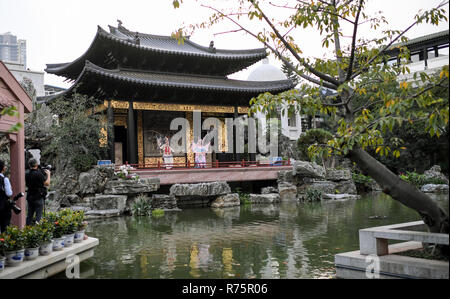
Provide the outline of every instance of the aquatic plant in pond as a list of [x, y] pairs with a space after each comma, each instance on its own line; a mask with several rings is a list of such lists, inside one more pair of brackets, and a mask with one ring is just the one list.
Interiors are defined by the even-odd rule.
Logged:
[[317, 189], [309, 188], [308, 188], [304, 196], [304, 201], [308, 202], [312, 202], [321, 201], [323, 197], [323, 191]]
[[164, 210], [160, 209], [154, 209], [151, 213], [153, 217], [158, 218], [163, 217], [164, 215]]
[[242, 191], [242, 188], [238, 187], [234, 190], [238, 193], [239, 197], [241, 206], [242, 205], [248, 205], [253, 203], [248, 199], [250, 198], [250, 194]]
[[141, 216], [148, 216], [151, 214], [152, 210], [151, 199], [145, 195], [143, 194], [139, 194], [136, 198], [133, 204], [132, 210], [134, 215]]

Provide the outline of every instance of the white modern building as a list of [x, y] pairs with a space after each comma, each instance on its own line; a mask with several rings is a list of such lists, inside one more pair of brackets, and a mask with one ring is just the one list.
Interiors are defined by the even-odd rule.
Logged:
[[405, 43], [401, 43], [392, 45], [388, 53], [392, 56], [388, 63], [398, 63], [397, 57], [398, 53], [397, 46], [406, 46], [410, 52], [410, 63], [407, 65], [411, 73], [399, 76], [399, 80], [413, 81], [414, 73], [420, 72], [424, 72], [429, 75], [433, 74], [441, 70], [442, 67], [449, 64], [449, 30], [446, 30], [435, 33], [410, 40]]
[[[267, 58], [262, 60], [262, 64], [256, 67], [248, 76], [247, 80], [252, 81], [267, 81], [288, 80], [287, 76], [278, 68], [270, 64]], [[283, 105], [280, 109], [281, 119], [281, 126], [282, 134], [289, 138], [291, 140], [297, 140], [300, 136], [302, 132], [301, 117], [299, 113], [289, 116], [287, 112], [287, 105]], [[266, 126], [266, 116], [260, 112], [256, 112], [256, 117], [260, 119], [265, 129]]]
[[22, 82], [26, 78], [30, 79], [33, 83], [34, 87], [36, 91], [36, 97], [45, 96], [44, 83], [44, 72], [37, 71], [33, 71], [25, 68], [23, 64], [8, 62], [4, 61], [4, 63], [16, 79], [18, 82]]
[[9, 32], [4, 33], [0, 35], [0, 59], [4, 62], [10, 62], [24, 65], [26, 69], [26, 40], [21, 39], [17, 39], [17, 37]]

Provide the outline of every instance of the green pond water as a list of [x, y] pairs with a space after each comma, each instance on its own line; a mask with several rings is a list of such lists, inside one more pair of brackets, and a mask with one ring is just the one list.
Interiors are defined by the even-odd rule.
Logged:
[[[336, 201], [317, 203], [283, 203], [272, 205], [250, 205], [218, 210], [207, 208], [188, 209], [178, 212], [168, 212], [161, 218], [130, 216], [90, 222], [87, 232], [89, 236], [98, 238], [100, 243], [96, 249], [94, 257], [81, 263], [81, 278], [265, 278], [335, 278], [334, 258], [335, 254], [359, 249], [358, 229], [364, 228], [420, 220], [417, 213], [383, 194], [369, 194], [358, 200]], [[448, 195], [432, 197], [448, 212]], [[64, 278], [66, 274], [62, 273], [55, 278]], [[374, 215], [381, 217], [373, 220]]]

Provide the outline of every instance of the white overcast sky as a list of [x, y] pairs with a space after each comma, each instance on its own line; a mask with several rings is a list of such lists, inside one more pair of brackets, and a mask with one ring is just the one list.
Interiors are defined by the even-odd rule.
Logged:
[[[46, 63], [70, 62], [82, 55], [88, 48], [96, 33], [98, 25], [107, 30], [109, 25], [117, 26], [117, 19], [121, 20], [126, 28], [138, 32], [162, 35], [169, 35], [183, 24], [196, 22], [210, 14], [210, 10], [199, 7], [199, 3], [189, 0], [185, 0], [180, 9], [173, 9], [172, 0], [70, 0], [0, 0], [0, 33], [10, 32], [19, 38], [27, 40], [27, 67], [33, 70], [44, 71]], [[389, 22], [392, 29], [403, 29], [412, 23], [414, 16], [419, 9], [427, 9], [437, 6], [443, 0], [368, 0], [371, 11], [382, 11]], [[198, 31], [190, 39], [204, 46], [209, 46], [210, 40], [214, 40], [216, 48], [242, 49], [263, 47], [259, 43], [248, 36], [236, 33], [215, 36], [212, 34], [225, 30], [221, 29]], [[315, 55], [322, 51], [318, 43], [311, 42], [317, 39], [317, 33], [309, 31], [302, 36], [297, 37], [298, 43], [306, 55]], [[437, 26], [425, 25], [416, 26], [406, 35], [411, 38], [448, 29], [448, 23]], [[45, 83], [68, 88], [70, 84], [63, 82], [63, 78], [52, 75], [45, 74]], [[249, 69], [233, 76], [239, 79], [246, 79]], [[226, 0], [215, 0], [221, 5], [228, 4], [233, 5], [236, 1]], [[283, 4], [286, 2], [274, 0], [275, 3]], [[272, 58], [271, 64], [278, 64]]]

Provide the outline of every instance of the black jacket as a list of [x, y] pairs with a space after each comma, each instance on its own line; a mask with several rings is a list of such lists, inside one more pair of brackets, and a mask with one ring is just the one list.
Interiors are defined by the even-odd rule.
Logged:
[[40, 199], [45, 197], [47, 190], [45, 186], [44, 187], [44, 183], [46, 179], [45, 175], [39, 170], [37, 169], [30, 169], [30, 170], [26, 172], [25, 177], [26, 185], [28, 189], [27, 194], [27, 200], [35, 200]]

